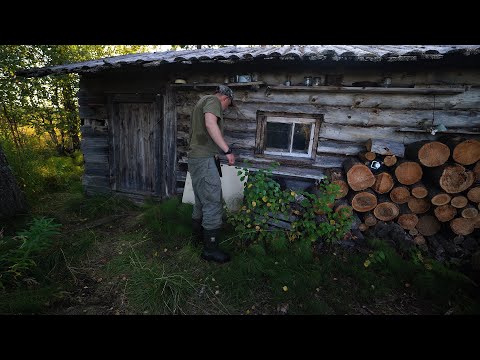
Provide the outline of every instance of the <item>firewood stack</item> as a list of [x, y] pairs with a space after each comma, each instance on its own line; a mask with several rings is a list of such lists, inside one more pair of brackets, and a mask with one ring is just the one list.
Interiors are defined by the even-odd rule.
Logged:
[[458, 137], [444, 137], [434, 141], [419, 141], [406, 145], [385, 140], [370, 139], [366, 144], [366, 151], [359, 154], [358, 158], [348, 158], [343, 165], [343, 171], [333, 168], [328, 174], [330, 179], [341, 187], [341, 193], [336, 201], [348, 202], [362, 222], [356, 226], [362, 231], [374, 230], [374, 235], [378, 236], [375, 229], [382, 223], [382, 235], [388, 234], [385, 225], [391, 224], [397, 239], [399, 225], [404, 231], [404, 243], [414, 244], [430, 252], [439, 259], [465, 258], [480, 250], [480, 141]]

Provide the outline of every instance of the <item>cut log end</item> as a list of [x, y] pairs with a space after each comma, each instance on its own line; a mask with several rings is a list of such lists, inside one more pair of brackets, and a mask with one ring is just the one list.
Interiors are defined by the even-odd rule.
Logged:
[[418, 235], [416, 236], [415, 236], [413, 240], [415, 244], [419, 246], [426, 245], [426, 241], [424, 236], [422, 235]]
[[442, 165], [447, 161], [450, 156], [450, 150], [448, 146], [440, 142], [434, 141], [426, 144], [422, 146], [418, 152], [418, 158], [421, 164], [427, 167], [434, 167]]
[[[418, 222], [418, 216], [415, 214], [401, 214], [398, 218], [397, 222], [401, 227], [405, 229], [410, 230], [414, 229]], [[410, 235], [414, 235], [416, 234], [412, 234]]]
[[422, 179], [423, 172], [421, 167], [418, 163], [411, 161], [403, 161], [395, 170], [395, 175], [400, 183], [404, 185], [410, 185], [414, 184], [418, 182]]
[[440, 193], [432, 197], [431, 202], [433, 205], [440, 206], [446, 205], [450, 203], [452, 197], [448, 194], [444, 193]]
[[368, 167], [362, 164], [357, 164], [352, 167], [347, 173], [347, 180], [348, 184], [352, 190], [356, 191], [360, 191], [372, 186], [375, 182], [375, 177], [371, 171]]
[[385, 156], [384, 160], [384, 164], [389, 167], [391, 167], [397, 163], [397, 157], [395, 155], [391, 155], [389, 156]]
[[374, 194], [367, 192], [360, 192], [353, 197], [351, 205], [353, 209], [359, 212], [365, 212], [373, 210], [377, 205], [377, 198]]
[[462, 142], [455, 146], [452, 156], [455, 161], [460, 164], [465, 165], [471, 165], [480, 160], [480, 142], [474, 139], [470, 139]]
[[388, 192], [392, 189], [394, 185], [394, 181], [391, 175], [385, 172], [383, 172], [375, 176], [375, 182], [372, 186], [372, 189], [378, 193], [383, 194]]
[[470, 189], [467, 194], [467, 198], [471, 201], [475, 203], [480, 203], [480, 186], [477, 186]]
[[421, 235], [426, 236], [431, 236], [437, 233], [441, 228], [441, 224], [436, 218], [436, 217], [429, 215], [425, 215], [420, 217], [416, 227]]
[[469, 206], [461, 210], [461, 215], [463, 218], [470, 219], [476, 218], [479, 212], [478, 213], [478, 209], [472, 206]]
[[450, 226], [453, 232], [458, 235], [468, 235], [472, 233], [475, 229], [475, 222], [470, 219], [468, 219], [461, 217], [463, 218], [456, 218], [450, 221]]
[[398, 204], [402, 204], [407, 202], [410, 197], [410, 191], [407, 187], [401, 186], [392, 189], [390, 193], [390, 197], [393, 202]]
[[426, 187], [422, 186], [417, 186], [413, 188], [412, 188], [411, 192], [413, 196], [420, 199], [421, 198], [425, 198], [428, 194], [428, 190]]
[[462, 208], [464, 208], [468, 203], [468, 199], [464, 196], [459, 195], [452, 198], [451, 203], [452, 206], [459, 209]]
[[430, 209], [431, 205], [431, 203], [426, 199], [419, 199], [414, 197], [410, 197], [408, 201], [408, 206], [411, 211], [416, 214], [422, 214], [426, 212]]
[[382, 221], [389, 221], [395, 219], [399, 214], [399, 208], [396, 204], [389, 202], [384, 202], [377, 205], [374, 210], [374, 214], [376, 218]]
[[446, 205], [439, 206], [435, 208], [434, 213], [437, 218], [440, 222], [447, 222], [453, 219], [457, 214], [457, 209], [451, 205], [448, 204]]
[[442, 189], [448, 193], [452, 194], [461, 192], [465, 190], [470, 187], [473, 183], [475, 179], [475, 175], [472, 171], [468, 171], [461, 165], [456, 164], [454, 165], [445, 167], [444, 171], [440, 178], [439, 183]]

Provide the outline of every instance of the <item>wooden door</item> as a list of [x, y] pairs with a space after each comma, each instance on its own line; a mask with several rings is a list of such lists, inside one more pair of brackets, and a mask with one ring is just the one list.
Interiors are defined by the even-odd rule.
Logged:
[[161, 150], [162, 146], [162, 100], [160, 95], [138, 94], [130, 95], [113, 95], [110, 101], [110, 108], [111, 112], [109, 128], [111, 149], [110, 174], [112, 181], [112, 190], [133, 194], [148, 196], [161, 196], [162, 154]]

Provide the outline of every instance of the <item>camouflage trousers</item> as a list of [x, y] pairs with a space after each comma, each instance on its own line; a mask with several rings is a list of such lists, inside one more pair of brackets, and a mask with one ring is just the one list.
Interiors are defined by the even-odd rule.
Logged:
[[222, 195], [221, 180], [216, 166], [214, 156], [206, 158], [189, 158], [188, 163], [188, 170], [191, 176], [193, 189], [195, 197], [195, 203], [193, 208], [192, 219], [199, 220], [201, 219], [203, 228], [207, 230], [219, 229], [222, 225], [223, 206]]

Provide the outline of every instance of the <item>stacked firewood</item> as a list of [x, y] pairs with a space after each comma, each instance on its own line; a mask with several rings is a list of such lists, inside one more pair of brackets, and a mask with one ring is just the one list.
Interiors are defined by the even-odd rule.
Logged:
[[371, 139], [366, 144], [366, 151], [359, 154], [358, 158], [350, 158], [343, 163], [343, 169], [332, 169], [328, 174], [332, 182], [340, 186], [341, 192], [336, 201], [335, 207], [346, 206], [345, 198], [360, 220], [357, 227], [361, 231], [373, 230], [378, 222], [397, 224], [405, 231], [405, 237], [421, 247], [436, 252], [450, 253], [451, 257], [458, 256], [459, 244], [468, 238], [469, 248], [468, 253], [479, 249], [479, 245], [476, 239], [480, 237], [480, 141], [456, 137], [444, 137], [434, 141], [418, 141], [408, 145], [384, 140]]

